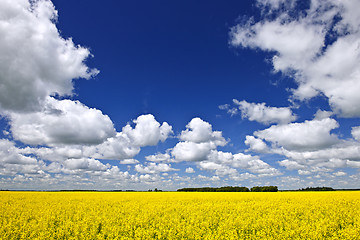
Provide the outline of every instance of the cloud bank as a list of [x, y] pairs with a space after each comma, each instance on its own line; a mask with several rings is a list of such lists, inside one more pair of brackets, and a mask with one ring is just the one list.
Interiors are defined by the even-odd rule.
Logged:
[[251, 18], [246, 24], [240, 24], [233, 27], [230, 34], [230, 43], [234, 46], [240, 46], [246, 48], [259, 49], [273, 53], [272, 63], [274, 70], [289, 76], [295, 80], [298, 87], [292, 90], [292, 99], [303, 101], [313, 98], [322, 94], [327, 97], [329, 104], [335, 113], [343, 117], [360, 117], [360, 106], [355, 103], [360, 101], [358, 90], [360, 86], [360, 63], [359, 59], [360, 53], [359, 43], [360, 35], [360, 15], [356, 10], [360, 5], [359, 1], [353, 0], [340, 1], [332, 0], [311, 0], [309, 8], [302, 11], [296, 10], [298, 1], [294, 1], [290, 4], [283, 1], [258, 1], [258, 5], [263, 11], [263, 20], [256, 22]]
[[[347, 137], [340, 133], [342, 118], [360, 118], [360, 58], [360, 23], [359, 2], [355, 0], [338, 1], [334, 0], [311, 0], [308, 6], [300, 6], [299, 1], [269, 0], [257, 1], [256, 6], [260, 13], [259, 21], [252, 18], [231, 28], [229, 41], [233, 47], [254, 49], [270, 54], [273, 71], [293, 79], [297, 86], [289, 91], [289, 106], [270, 106], [264, 102], [259, 103], [233, 99], [233, 103], [218, 106], [233, 116], [240, 115], [242, 119], [254, 122], [260, 127], [243, 138], [245, 149], [224, 136], [224, 132], [213, 129], [213, 125], [199, 117], [193, 117], [181, 131], [176, 132], [168, 122], [160, 122], [151, 114], [142, 114], [118, 130], [108, 114], [75, 100], [74, 86], [76, 78], [90, 79], [96, 76], [100, 70], [86, 66], [86, 60], [92, 56], [89, 49], [75, 44], [71, 38], [64, 39], [56, 25], [58, 13], [51, 1], [4, 0], [0, 2], [0, 114], [7, 123], [0, 141], [0, 183], [4, 188], [29, 189], [94, 188], [101, 189], [163, 187], [174, 190], [179, 187], [229, 183], [241, 184], [245, 182], [255, 185], [278, 183], [292, 187], [319, 184], [325, 180], [336, 185], [340, 178], [344, 187], [347, 181], [359, 182], [360, 175], [352, 173], [360, 166], [360, 127], [356, 124], [349, 127]], [[297, 107], [319, 96], [325, 97], [331, 111], [317, 109], [313, 119], [303, 119]], [[172, 143], [165, 142], [170, 138]]]
[[49, 96], [53, 95], [64, 96], [68, 96], [73, 94], [73, 79], [82, 78], [88, 79], [98, 74], [99, 70], [90, 68], [85, 65], [84, 61], [91, 56], [89, 49], [74, 44], [72, 39], [65, 39], [61, 37], [55, 24], [57, 20], [57, 12], [51, 2], [43, 0], [30, 2], [23, 0], [6, 0], [0, 2], [0, 32], [2, 33], [0, 37], [0, 70], [1, 74], [0, 97], [0, 109], [3, 111], [10, 111], [25, 112], [41, 110]]

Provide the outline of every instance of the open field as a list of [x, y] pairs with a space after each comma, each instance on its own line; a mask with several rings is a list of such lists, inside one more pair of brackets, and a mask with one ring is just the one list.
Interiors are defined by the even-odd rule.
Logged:
[[360, 239], [360, 191], [352, 192], [288, 192], [266, 193], [197, 193], [163, 192], [31, 192], [0, 192], [0, 239], [7, 239], [183, 239], [353, 239]]

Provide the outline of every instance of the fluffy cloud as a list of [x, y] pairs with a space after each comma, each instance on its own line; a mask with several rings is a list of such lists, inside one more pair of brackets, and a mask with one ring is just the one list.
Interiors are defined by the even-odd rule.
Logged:
[[287, 159], [282, 161], [281, 162], [280, 160], [279, 165], [282, 166], [286, 167], [286, 169], [291, 170], [297, 170], [306, 168], [306, 166], [302, 165], [295, 161], [292, 161]]
[[154, 116], [150, 114], [142, 115], [132, 122], [136, 123], [135, 124], [135, 128], [132, 128], [128, 123], [124, 128], [123, 126], [122, 132], [118, 133], [115, 137], [107, 139], [105, 142], [95, 147], [96, 148], [90, 147], [86, 149], [90, 152], [95, 150], [94, 157], [102, 159], [117, 159], [119, 160], [132, 158], [140, 152], [140, 147], [157, 145], [159, 141], [165, 141], [172, 132], [172, 127], [165, 122], [161, 124], [155, 120]]
[[245, 144], [248, 145], [249, 145], [249, 149], [250, 151], [259, 152], [267, 152], [268, 150], [268, 148], [265, 142], [260, 139], [256, 138], [253, 136], [246, 136]]
[[290, 67], [303, 66], [313, 57], [317, 54], [319, 50], [323, 45], [324, 32], [322, 26], [309, 24], [307, 20], [301, 18], [297, 21], [291, 21], [287, 20], [288, 16], [283, 14], [273, 21], [266, 21], [255, 23], [251, 20], [244, 26], [238, 25], [231, 29], [231, 43], [235, 46], [240, 46], [254, 48], [258, 47], [267, 51], [275, 51], [279, 53], [273, 58], [273, 63], [275, 71], [287, 71]]
[[[360, 167], [359, 163], [360, 145], [358, 141], [355, 141], [358, 137], [357, 133], [358, 127], [352, 127], [352, 134], [354, 139], [343, 140], [339, 139], [337, 135], [330, 133], [339, 126], [336, 120], [327, 117], [330, 114], [325, 114], [320, 118], [317, 113], [314, 120], [309, 121], [305, 121], [301, 123], [290, 123], [286, 125], [275, 125], [263, 130], [254, 132], [255, 136], [246, 136], [245, 144], [249, 145], [249, 150], [262, 153], [271, 153], [284, 156], [286, 159], [278, 162], [279, 165], [284, 167], [288, 170], [298, 170], [299, 175], [307, 175], [319, 172], [330, 172], [337, 168], [356, 167]], [[265, 141], [271, 143], [271, 146], [266, 145]]]
[[314, 116], [314, 119], [317, 120], [321, 120], [326, 118], [330, 118], [333, 114], [333, 112], [327, 111], [325, 111], [318, 109]]
[[55, 23], [57, 18], [57, 13], [51, 1], [41, 0], [37, 1], [13, 0], [6, 0], [0, 2], [0, 70], [1, 74], [0, 79], [2, 84], [0, 86], [0, 109], [21, 112], [41, 109], [45, 100], [49, 95], [56, 94], [61, 95], [72, 95], [73, 85], [72, 80], [78, 78], [90, 78], [99, 72], [95, 69], [90, 69], [83, 63], [90, 55], [89, 50], [80, 46], [75, 46], [71, 39], [63, 39], [60, 35]]
[[[284, 156], [286, 159], [277, 163], [289, 170], [298, 170], [299, 175], [307, 175], [315, 173], [322, 177], [326, 172], [328, 177], [341, 176], [342, 171], [331, 175], [327, 174], [337, 168], [359, 167], [360, 132], [359, 127], [353, 127], [351, 131], [353, 139], [341, 140], [338, 135], [331, 133], [340, 126], [337, 121], [330, 117], [334, 115], [338, 117], [360, 117], [359, 101], [360, 79], [360, 33], [359, 12], [353, 9], [360, 7], [360, 2], [353, 0], [342, 1], [330, 0], [311, 0], [305, 8], [300, 6], [297, 1], [269, 0], [258, 0], [257, 5], [261, 11], [261, 20], [256, 23], [252, 17], [246, 22], [233, 27], [230, 33], [230, 44], [241, 47], [259, 49], [273, 54], [272, 63], [275, 72], [280, 72], [294, 79], [298, 86], [292, 90], [290, 100], [297, 100], [304, 101], [319, 96], [326, 96], [332, 111], [324, 111], [318, 110], [313, 120], [296, 123], [291, 123], [294, 119], [287, 122], [273, 121], [268, 123], [281, 123], [263, 130], [255, 131], [253, 136], [247, 136], [245, 144], [249, 146], [249, 150], [262, 153], [272, 153]], [[252, 114], [253, 110], [262, 106], [238, 101], [239, 108], [232, 110], [228, 104], [221, 107], [231, 113], [241, 112], [244, 117], [254, 121], [258, 115]], [[258, 118], [266, 123], [267, 116], [264, 114]]]
[[230, 104], [222, 104], [224, 105], [220, 105], [217, 107], [221, 110], [226, 110], [228, 114], [232, 115], [231, 116], [235, 115], [239, 113], [238, 108], [232, 107], [231, 108]]
[[135, 167], [135, 171], [146, 174], [157, 174], [163, 172], [177, 171], [177, 169], [171, 168], [171, 166], [170, 164], [160, 163], [159, 164], [155, 163], [149, 163], [145, 166], [141, 164], [137, 164]]
[[[142, 189], [144, 185], [150, 182], [159, 184], [165, 179], [157, 174], [175, 171], [179, 171], [166, 164], [160, 164], [152, 163], [145, 165], [140, 164], [136, 165], [135, 169], [138, 173], [133, 175], [128, 172], [122, 172], [118, 167], [103, 163], [99, 160], [84, 157], [76, 158], [69, 158], [55, 162], [46, 163], [33, 157], [25, 156], [32, 153], [33, 148], [17, 148], [13, 142], [2, 139], [0, 142], [0, 174], [2, 178], [3, 187], [11, 186], [15, 190], [17, 185], [22, 189], [26, 188], [31, 189], [71, 189], [76, 188], [89, 189], [115, 189], [120, 186], [124, 188], [132, 186]], [[138, 163], [135, 159], [125, 159], [126, 164], [134, 163]], [[65, 149], [58, 149], [56, 155], [62, 152], [64, 154]], [[48, 148], [48, 155], [55, 148]], [[75, 151], [68, 155], [76, 155]], [[45, 154], [45, 148], [41, 148]]]
[[0, 164], [13, 164], [32, 165], [37, 164], [37, 160], [36, 159], [32, 157], [28, 157], [24, 155], [16, 148], [14, 143], [6, 139], [0, 139]]
[[[215, 151], [214, 149], [208, 157], [207, 161], [205, 161], [205, 165], [201, 161], [200, 164], [201, 168], [206, 169], [211, 169], [211, 167], [219, 166], [220, 172], [233, 175], [234, 176], [238, 176], [236, 169], [248, 170], [253, 173], [258, 174], [258, 176], [276, 176], [282, 174], [278, 170], [272, 167], [268, 164], [258, 158], [260, 157], [241, 153], [233, 154], [229, 152]], [[231, 168], [227, 167], [230, 166]]]
[[[217, 146], [224, 146], [227, 142], [222, 136], [222, 132], [218, 131], [213, 131], [211, 124], [202, 120], [199, 118], [194, 118], [186, 125], [187, 130], [182, 131], [179, 137], [180, 141], [176, 144], [174, 148], [168, 150], [169, 153], [152, 155], [146, 157], [147, 161], [159, 162], [168, 161], [180, 162], [184, 161], [191, 162], [195, 162], [199, 169], [209, 171], [215, 172], [216, 176], [228, 176], [232, 179], [238, 181], [254, 177], [255, 175], [247, 173], [238, 173], [238, 169], [249, 171], [261, 177], [264, 176], [276, 176], [281, 174], [279, 171], [263, 161], [259, 159], [259, 157], [241, 153], [235, 154], [228, 152], [217, 151]], [[248, 135], [248, 141], [256, 148], [265, 151], [267, 149], [266, 144], [259, 139], [252, 138]], [[193, 173], [193, 168], [187, 168], [186, 173]], [[258, 146], [256, 147], [254, 142], [257, 142]], [[261, 145], [259, 142], [260, 142], [266, 146]]]
[[181, 161], [201, 161], [206, 159], [211, 150], [216, 148], [216, 146], [212, 144], [207, 142], [202, 143], [186, 142], [188, 141], [184, 142], [180, 142], [176, 144], [171, 153], [174, 157], [176, 161], [180, 162]]
[[[62, 162], [70, 158], [91, 158], [109, 160], [119, 160], [123, 161], [122, 164], [126, 163], [131, 164], [138, 163], [132, 158], [140, 152], [141, 148], [149, 145], [143, 145], [146, 143], [150, 145], [158, 143], [160, 141], [164, 141], [167, 135], [161, 134], [163, 127], [170, 128], [172, 127], [164, 123], [162, 125], [156, 121], [152, 115], [143, 115], [138, 117], [139, 120], [145, 116], [151, 119], [151, 124], [145, 124], [141, 121], [137, 121], [134, 129], [129, 125], [127, 125], [122, 129], [126, 131], [118, 132], [115, 136], [107, 138], [104, 142], [94, 145], [72, 144], [74, 145], [59, 144], [49, 147], [44, 147], [34, 148], [28, 147], [22, 150], [23, 153], [30, 154], [34, 154], [45, 160]], [[135, 129], [139, 129], [146, 132], [143, 138], [147, 140], [141, 140], [139, 136], [138, 141], [134, 141], [133, 135], [127, 135], [134, 133], [131, 131], [139, 131]], [[139, 124], [143, 126], [138, 127]], [[158, 127], [154, 127], [155, 124]], [[91, 129], [87, 130], [91, 132]]]
[[67, 159], [76, 158], [82, 158], [86, 157], [84, 155], [81, 147], [68, 146], [46, 147], [29, 147], [29, 146], [18, 150], [20, 151], [19, 152], [23, 154], [33, 155], [37, 156], [40, 159], [49, 161], [54, 162], [59, 162], [61, 163]]
[[133, 144], [131, 140], [127, 135], [122, 132], [118, 132], [115, 137], [109, 138], [103, 143], [95, 146], [87, 146], [81, 147], [82, 153], [86, 156], [91, 156], [98, 159], [123, 160], [126, 159], [130, 159], [137, 155], [140, 151], [140, 147]]
[[155, 183], [155, 182], [159, 183], [161, 181], [161, 177], [160, 179], [159, 175], [149, 174], [143, 174], [145, 175], [140, 175], [139, 178], [140, 181], [150, 184], [148, 183]]
[[109, 166], [104, 165], [104, 164], [97, 160], [93, 159], [90, 159], [82, 158], [80, 159], [67, 159], [64, 163], [64, 164], [67, 169], [74, 170], [97, 171], [105, 171]]
[[249, 103], [245, 101], [239, 101], [235, 99], [233, 101], [240, 111], [243, 118], [247, 118], [251, 121], [256, 121], [260, 123], [268, 125], [273, 123], [284, 124], [294, 121], [296, 117], [289, 108], [285, 107], [278, 108], [274, 107], [269, 107], [264, 104], [266, 103]]
[[274, 125], [267, 129], [261, 131], [257, 131], [253, 134], [259, 138], [270, 142], [276, 146], [281, 146], [287, 149], [294, 150], [298, 150], [315, 149], [322, 148], [333, 145], [339, 142], [339, 140], [336, 135], [330, 133], [330, 131], [336, 128], [339, 126], [336, 120], [329, 118], [324, 118], [326, 119], [306, 121], [302, 123], [292, 123], [285, 125]]
[[257, 5], [260, 7], [270, 7], [273, 11], [276, 10], [280, 9], [282, 6], [286, 6], [289, 7], [294, 6], [294, 5], [296, 1], [290, 0], [292, 1], [284, 0], [257, 0]]
[[215, 174], [218, 176], [224, 176], [228, 175], [233, 176], [239, 175], [238, 174], [237, 170], [228, 166], [220, 164], [213, 162], [208, 161], [204, 161], [199, 163], [199, 166], [201, 170], [206, 170], [215, 171]]
[[[275, 1], [271, 0], [257, 5], [261, 8], [264, 20], [255, 23], [251, 18], [246, 24], [240, 24], [232, 28], [230, 35], [232, 45], [253, 48], [258, 48], [275, 54], [272, 60], [274, 71], [280, 71], [295, 79], [299, 87], [293, 90], [293, 98], [301, 100], [309, 99], [322, 94], [326, 96], [334, 112], [344, 117], [360, 117], [360, 97], [358, 93], [360, 88], [360, 63], [359, 59], [360, 53], [359, 43], [360, 35], [360, 13], [353, 9], [358, 9], [360, 5], [359, 1], [353, 0], [344, 1], [328, 0], [323, 1], [312, 0], [309, 8], [302, 11], [298, 11], [296, 16], [287, 12], [294, 13], [295, 4], [284, 4], [284, 1]], [[325, 41], [331, 37], [332, 41]]]
[[57, 100], [51, 97], [47, 97], [45, 106], [43, 111], [36, 112], [20, 113], [12, 112], [8, 114], [9, 116], [12, 135], [15, 139], [27, 144], [36, 145], [71, 144], [85, 144], [89, 145], [100, 144], [110, 137], [115, 136], [116, 133], [112, 122], [108, 116], [103, 114], [100, 110], [90, 108], [77, 101], [65, 100]]
[[189, 167], [187, 168], [186, 168], [185, 172], [188, 173], [195, 173], [195, 170], [193, 168]]
[[[12, 1], [1, 1], [0, 6], [0, 33], [0, 61], [1, 82], [0, 91], [0, 114], [4, 115], [9, 121], [10, 128], [13, 138], [26, 144], [55, 146], [56, 145], [95, 145], [100, 144], [111, 137], [115, 137], [116, 133], [112, 122], [108, 116], [103, 114], [100, 110], [90, 108], [77, 101], [55, 99], [50, 95], [64, 96], [72, 94], [73, 86], [73, 79], [80, 78], [88, 79], [98, 73], [97, 69], [90, 69], [83, 63], [90, 54], [89, 50], [80, 46], [75, 46], [71, 39], [66, 40], [61, 37], [56, 27], [57, 12], [50, 1], [43, 0], [35, 1], [16, 0]], [[71, 147], [70, 152], [79, 151], [78, 147]], [[42, 150], [49, 152], [56, 153], [58, 149], [52, 150]]]
[[333, 146], [315, 150], [309, 151], [300, 151], [281, 149], [275, 149], [274, 152], [283, 155], [300, 163], [306, 164], [307, 163], [320, 164], [331, 161], [336, 160], [336, 161], [340, 160], [344, 163], [350, 164], [354, 161], [360, 161], [360, 146], [358, 143], [348, 142], [343, 143], [339, 144]]
[[182, 131], [180, 136], [180, 140], [185, 141], [196, 143], [203, 143], [207, 142], [217, 146], [223, 146], [227, 143], [225, 139], [223, 138], [222, 133], [223, 132], [217, 131], [213, 131], [212, 128], [211, 124], [208, 123], [199, 118], [193, 118], [187, 125], [185, 131]]
[[170, 154], [166, 153], [164, 154], [158, 153], [158, 154], [146, 156], [145, 158], [147, 161], [156, 162], [170, 162], [171, 160]]
[[60, 35], [55, 23], [57, 19], [57, 13], [51, 1], [43, 0], [33, 1], [19, 0], [9, 1], [0, 2], [0, 52], [0, 70], [1, 74], [0, 99], [0, 114], [6, 117], [9, 121], [11, 131], [13, 138], [26, 144], [37, 145], [77, 144], [94, 145], [104, 142], [107, 138], [115, 136], [116, 132], [110, 118], [99, 110], [90, 108], [77, 101], [54, 99], [51, 95], [64, 96], [72, 95], [73, 87], [73, 79], [82, 78], [88, 79], [97, 74], [98, 70], [89, 68], [83, 63], [90, 55], [89, 50], [80, 46], [75, 46], [71, 39], [63, 39]]
[[[20, 142], [26, 146], [18, 149], [13, 141], [0, 139], [0, 175], [10, 177], [8, 181], [25, 183], [31, 181], [48, 189], [48, 185], [66, 181], [83, 186], [95, 185], [96, 179], [101, 184], [107, 181], [113, 181], [114, 186], [120, 182], [127, 184], [141, 181], [146, 175], [139, 176], [120, 171], [118, 167], [102, 163], [101, 159], [120, 160], [120, 164], [139, 164], [137, 160], [133, 159], [140, 151], [141, 147], [157, 145], [159, 141], [164, 142], [172, 132], [172, 127], [166, 122], [159, 124], [151, 114], [140, 116], [135, 120], [124, 127], [121, 132], [116, 132], [114, 125], [108, 116], [103, 114], [100, 110], [87, 107], [80, 102], [66, 99], [58, 100], [73, 95], [73, 80], [80, 78], [88, 79], [99, 73], [98, 69], [89, 69], [84, 62], [91, 55], [88, 49], [74, 44], [71, 38], [67, 39], [62, 38], [56, 26], [57, 13], [51, 1], [45, 0], [30, 1], [26, 0], [0, 1], [0, 108], [0, 113], [9, 123], [10, 131], [5, 131], [3, 135]], [[154, 166], [150, 165], [143, 167], [143, 171], [166, 171], [166, 165], [158, 165]]]
[[335, 170], [333, 169], [344, 168], [360, 168], [360, 146], [359, 142], [352, 140], [342, 140], [335, 144], [326, 146], [319, 147], [316, 149], [310, 149], [306, 150], [302, 149], [287, 149], [281, 146], [277, 146], [269, 150], [269, 151], [277, 154], [282, 155], [288, 159], [277, 162], [280, 166], [284, 166], [289, 170], [298, 170], [299, 175], [308, 175], [313, 173], [322, 172], [330, 172]]
[[20, 176], [24, 177], [24, 181], [27, 179], [23, 176], [30, 177], [43, 177], [48, 174], [44, 173], [43, 166], [45, 165], [42, 161], [38, 161], [35, 157], [31, 156], [27, 156], [26, 154], [22, 153], [21, 149], [17, 148], [14, 143], [6, 139], [0, 139], [0, 176], [11, 176], [15, 178]]
[[181, 141], [172, 149], [171, 153], [174, 157], [176, 161], [201, 161], [206, 159], [211, 150], [215, 149], [219, 146], [223, 146], [227, 144], [227, 141], [222, 137], [222, 132], [218, 131], [213, 131], [211, 124], [208, 123], [199, 118], [193, 118], [186, 127], [187, 129], [181, 132], [179, 139], [183, 141]]
[[342, 171], [338, 171], [338, 172], [333, 173], [333, 175], [338, 177], [345, 176], [348, 174]]
[[353, 127], [351, 131], [351, 133], [354, 139], [357, 139], [355, 140], [360, 141], [360, 128], [358, 125], [357, 127]]
[[131, 164], [135, 164], [139, 163], [139, 161], [135, 159], [123, 159], [125, 160], [121, 160], [120, 163], [121, 164], [127, 164], [125, 165]]
[[[299, 161], [295, 160], [287, 160], [279, 161], [279, 165], [282, 166], [286, 167], [287, 170], [298, 170], [298, 174], [301, 175], [310, 175], [316, 173], [332, 172], [333, 170], [338, 168], [353, 167], [355, 167], [348, 163], [350, 162], [342, 159], [308, 159], [306, 160]], [[332, 174], [336, 176], [337, 176], [337, 173]]]
[[[217, 182], [224, 179], [236, 181], [282, 175], [280, 171], [256, 156], [250, 154], [225, 152], [217, 150], [228, 143], [220, 131], [213, 131], [211, 124], [199, 118], [192, 119], [178, 137], [180, 141], [165, 153], [146, 156], [147, 162], [143, 163], [133, 158], [146, 146], [154, 146], [166, 140], [172, 133], [172, 128], [169, 124], [156, 121], [154, 115], [141, 115], [117, 132], [110, 118], [99, 110], [88, 107], [78, 101], [62, 100], [55, 96], [71, 96], [73, 89], [73, 79], [95, 76], [98, 71], [87, 67], [83, 62], [91, 55], [88, 49], [75, 45], [71, 39], [62, 39], [55, 25], [57, 13], [50, 1], [3, 0], [0, 4], [0, 35], [0, 114], [8, 119], [9, 127], [8, 138], [33, 146], [18, 148], [13, 141], [0, 139], [0, 182], [26, 183], [31, 181], [46, 187], [65, 181], [76, 186], [99, 186], [103, 188], [113, 188], [144, 183], [160, 185], [165, 182], [184, 181], [190, 184], [192, 179]], [[359, 97], [359, 48], [360, 16], [357, 1], [312, 0], [310, 8], [298, 15], [295, 11], [285, 12], [294, 9], [296, 1], [274, 0], [263, 0], [256, 3], [262, 10], [263, 21], [255, 22], [251, 19], [247, 24], [235, 26], [231, 32], [231, 43], [235, 46], [257, 48], [274, 53], [272, 63], [275, 71], [283, 73], [295, 79], [299, 87], [292, 90], [292, 99], [306, 100], [321, 94], [327, 97], [334, 112], [318, 111], [313, 120], [293, 124], [297, 117], [289, 107], [270, 107], [265, 104], [234, 100], [233, 107], [227, 104], [219, 107], [233, 114], [241, 113], [243, 118], [265, 124], [278, 124], [263, 130], [254, 132], [254, 136], [246, 136], [245, 143], [252, 152], [278, 154], [285, 158], [277, 163], [288, 170], [297, 170], [299, 174], [311, 178], [327, 176], [334, 179], [348, 174], [341, 169], [347, 167], [360, 168], [360, 127], [353, 127], [351, 133], [354, 139], [340, 140], [332, 131], [340, 126], [336, 121], [330, 118], [334, 113], [344, 117], [360, 116]], [[190, 161], [201, 170], [212, 172], [214, 176], [183, 177], [173, 172], [177, 170], [168, 163]], [[118, 160], [119, 164], [135, 164], [135, 166], [120, 166], [129, 170], [124, 172], [119, 167], [105, 164], [103, 160]], [[195, 173], [193, 168], [185, 166], [185, 173]], [[134, 170], [134, 175], [127, 172]]]
[[123, 133], [126, 134], [133, 143], [133, 144], [141, 147], [146, 146], [151, 146], [156, 145], [160, 141], [164, 142], [173, 131], [171, 126], [167, 122], [163, 122], [160, 126], [160, 123], [156, 121], [154, 116], [150, 114], [142, 115], [132, 122], [136, 124], [134, 129], [129, 125], [131, 124], [127, 124], [122, 130]]

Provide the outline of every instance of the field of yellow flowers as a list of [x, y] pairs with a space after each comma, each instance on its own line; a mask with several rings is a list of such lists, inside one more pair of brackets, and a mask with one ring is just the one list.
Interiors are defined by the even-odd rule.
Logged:
[[7, 239], [352, 239], [360, 239], [360, 192], [287, 192], [265, 193], [198, 193], [176, 192], [0, 192], [0, 239]]

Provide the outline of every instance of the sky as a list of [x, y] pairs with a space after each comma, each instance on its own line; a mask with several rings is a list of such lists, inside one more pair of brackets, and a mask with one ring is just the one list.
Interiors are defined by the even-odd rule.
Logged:
[[174, 190], [185, 187], [254, 186], [276, 185], [282, 190], [322, 186], [337, 188], [360, 188], [360, 11], [360, 2], [356, 0], [311, 0], [307, 1], [263, 0], [137, 1], [53, 0], [0, 0], [0, 189], [27, 190], [93, 189], [98, 190], [146, 190], [151, 189]]

